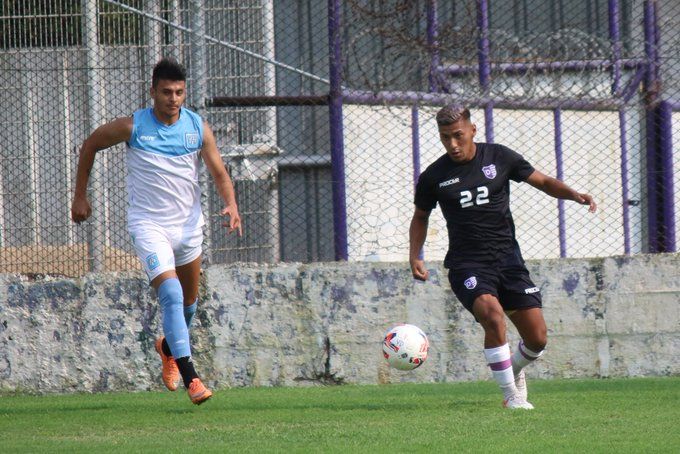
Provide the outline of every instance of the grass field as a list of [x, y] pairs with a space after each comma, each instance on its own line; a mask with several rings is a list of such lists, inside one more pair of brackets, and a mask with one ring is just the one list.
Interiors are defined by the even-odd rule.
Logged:
[[426, 452], [619, 453], [680, 452], [680, 377], [634, 379], [529, 381], [530, 399], [537, 408], [533, 411], [509, 411], [501, 408], [499, 392], [493, 382], [292, 388], [240, 388], [219, 390], [210, 401], [200, 407], [192, 406], [184, 393], [157, 392], [36, 396], [4, 395], [0, 397], [0, 452], [266, 452]]

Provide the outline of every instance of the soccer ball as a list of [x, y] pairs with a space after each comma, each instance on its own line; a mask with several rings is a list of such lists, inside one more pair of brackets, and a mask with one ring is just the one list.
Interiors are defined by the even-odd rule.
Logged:
[[384, 356], [390, 366], [400, 370], [412, 370], [422, 365], [428, 356], [429, 342], [427, 336], [421, 329], [416, 326], [409, 324], [399, 324], [388, 330], [384, 337], [382, 348]]

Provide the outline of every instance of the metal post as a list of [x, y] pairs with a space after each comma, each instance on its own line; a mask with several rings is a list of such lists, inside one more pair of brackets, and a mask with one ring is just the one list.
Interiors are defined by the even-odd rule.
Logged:
[[657, 43], [655, 13], [653, 0], [645, 0], [643, 5], [644, 11], [643, 24], [645, 40], [645, 55], [647, 59], [647, 70], [644, 83], [646, 110], [646, 160], [648, 236], [648, 244], [649, 252], [660, 252], [662, 249], [659, 236], [662, 205], [659, 186], [660, 174], [659, 164], [657, 112], [659, 91]]
[[621, 47], [620, 34], [619, 11], [619, 0], [608, 0], [609, 22], [609, 36], [612, 48], [612, 71], [613, 77], [612, 90], [612, 94], [616, 94], [619, 90], [621, 74]]
[[628, 168], [628, 155], [627, 132], [627, 125], [625, 111], [622, 107], [619, 111], [619, 127], [620, 135], [621, 157], [621, 167], [620, 167], [622, 186], [622, 203], [623, 219], [624, 241], [624, 253], [629, 255], [631, 250], [630, 245], [630, 210]]
[[[100, 73], [101, 69], [101, 52], [98, 41], [97, 0], [83, 0], [82, 6], [85, 20], [85, 41], [87, 66], [88, 118], [90, 131], [94, 131], [100, 124], [103, 118], [103, 103], [104, 99]], [[94, 215], [91, 224], [90, 236], [88, 240], [88, 254], [92, 260], [91, 271], [100, 272], [105, 270], [105, 249], [107, 232], [106, 227], [107, 204], [104, 195], [104, 189], [103, 180], [106, 173], [105, 156], [100, 156], [95, 161], [91, 172], [90, 189], [90, 198]]]
[[[562, 136], [561, 111], [559, 107], [554, 110], [554, 133], [556, 164], [556, 178], [560, 180], [564, 180], [563, 163]], [[567, 255], [566, 236], [566, 226], [565, 215], [564, 200], [558, 198], [558, 221], [560, 252], [560, 257], [565, 258]]]
[[[279, 201], [278, 168], [273, 157], [271, 162], [270, 181], [271, 185], [268, 195], [268, 203], [269, 219], [268, 234], [270, 243], [269, 252], [269, 261], [275, 263], [279, 261], [281, 252], [279, 220]], [[275, 59], [275, 52], [274, 7], [273, 0], [263, 1], [262, 13], [263, 21], [263, 55], [271, 60]], [[268, 62], [263, 62], [263, 67], [265, 90], [265, 96], [276, 96], [276, 67]], [[267, 143], [277, 144], [277, 108], [272, 106], [266, 109], [266, 121]]]
[[413, 105], [411, 111], [412, 154], [413, 174], [413, 178], [414, 190], [421, 172], [419, 132], [419, 110], [417, 105]]
[[[625, 111], [624, 107], [621, 107], [618, 112], [619, 120], [620, 145], [621, 151], [621, 162], [620, 169], [622, 185], [622, 206], [624, 238], [624, 254], [630, 254], [630, 229], [629, 196], [628, 161], [627, 126]], [[612, 48], [612, 74], [613, 80], [611, 90], [612, 94], [616, 95], [620, 90], [621, 66], [621, 52], [620, 29], [619, 15], [620, 13], [618, 0], [608, 0], [609, 34], [610, 41]]]
[[[428, 76], [428, 84], [429, 92], [439, 92], [438, 71], [440, 64], [440, 60], [438, 36], [438, 25], [437, 4], [436, 0], [428, 0], [426, 4], [426, 15], [427, 23], [426, 30], [428, 47], [430, 55], [430, 66]], [[413, 177], [414, 193], [421, 171], [419, 129], [419, 111], [418, 104], [413, 104], [411, 113], [412, 147]], [[421, 261], [424, 257], [424, 245], [419, 252], [418, 256]]]
[[[263, 55], [270, 60], [274, 60], [275, 56], [275, 28], [274, 7], [273, 0], [267, 0], [263, 2], [262, 12], [263, 22]], [[267, 62], [263, 62], [263, 69], [265, 89], [265, 96], [276, 96], [276, 66]], [[273, 144], [277, 144], [277, 120], [275, 107], [271, 107], [267, 109], [266, 123], [266, 129], [268, 136], [268, 141]]]
[[[191, 106], [201, 117], [205, 118], [207, 97], [207, 71], [205, 47], [205, 13], [203, 0], [190, 0], [189, 4], [191, 27], [191, 51], [189, 73], [189, 77], [191, 81], [190, 93], [192, 101]], [[204, 264], [208, 265], [212, 263], [212, 236], [218, 233], [213, 230], [212, 209], [209, 195], [211, 189], [209, 183], [209, 174], [205, 166], [201, 166], [199, 181], [201, 192], [201, 207], [204, 213], [208, 218], [206, 224], [206, 232], [203, 243], [203, 255], [202, 260]]]
[[40, 197], [37, 156], [39, 152], [38, 139], [37, 123], [34, 118], [36, 110], [35, 104], [35, 99], [31, 84], [29, 71], [22, 71], [20, 74], [22, 91], [25, 108], [23, 112], [23, 120], [26, 126], [26, 162], [28, 177], [26, 180], [29, 194], [27, 198], [28, 205], [30, 209], [30, 226], [27, 236], [30, 244], [39, 245], [41, 241], [39, 233], [41, 225], [40, 214]]
[[436, 0], [428, 0], [426, 6], [426, 15], [427, 23], [426, 30], [428, 47], [430, 55], [430, 66], [428, 76], [429, 92], [438, 91], [439, 86], [437, 73], [440, 62], [438, 35], [438, 21], [436, 4]]
[[647, 116], [647, 196], [649, 208], [647, 212], [649, 231], [649, 252], [675, 252], [675, 208], [673, 186], [672, 106], [661, 98], [661, 81], [659, 75], [660, 64], [659, 45], [660, 35], [657, 6], [658, 2], [651, 0], [644, 0], [644, 11], [645, 53], [648, 63], [645, 81]]
[[660, 233], [662, 240], [663, 252], [676, 252], [674, 194], [674, 176], [673, 155], [672, 132], [673, 128], [672, 115], [672, 108], [670, 104], [666, 102], [661, 102], [658, 108], [657, 123], [659, 138], [659, 163], [661, 168], [659, 182], [662, 201], [662, 224]]
[[[663, 252], [676, 252], [674, 196], [673, 148], [672, 137], [673, 126], [672, 117], [672, 104], [663, 99], [657, 109], [658, 126], [659, 162], [661, 177], [659, 183], [663, 200], [662, 205], [662, 217]], [[661, 31], [659, 24], [659, 8], [660, 2], [656, 1], [653, 3], [654, 33], [654, 43], [656, 50], [655, 66], [657, 73], [657, 85], [661, 87], [660, 72], [661, 65], [660, 44]]]
[[[413, 179], [414, 191], [415, 193], [415, 188], [418, 182], [421, 171], [420, 152], [419, 129], [419, 110], [417, 104], [413, 104], [411, 112], [411, 122], [412, 144]], [[419, 253], [419, 258], [423, 260], [424, 254], [424, 246]]]
[[[68, 121], [63, 121], [61, 125], [61, 132], [64, 138], [65, 148], [68, 152], [64, 153], [62, 157], [65, 171], [64, 179], [69, 182], [74, 181], [74, 165], [72, 150], [73, 150], [74, 140], [71, 126]], [[62, 53], [61, 58], [62, 71], [60, 83], [62, 88], [60, 101], [63, 111], [63, 118], [69, 118], [69, 113], [72, 104], [71, 95], [71, 87], [69, 83], [69, 73], [71, 70], [69, 63], [69, 59], [67, 53]], [[66, 233], [68, 245], [74, 245], [75, 233], [75, 229], [69, 228]], [[70, 193], [63, 194], [64, 206], [70, 206]], [[2, 218], [0, 216], [0, 225], [4, 225]]]
[[[144, 20], [144, 31], [146, 40], [147, 50], [144, 54], [144, 56], [147, 60], [147, 66], [152, 67], [161, 59], [161, 34], [162, 32], [161, 25], [158, 21]], [[154, 16], [161, 16], [160, 6], [160, 2], [152, 0], [146, 0], [144, 9]]]
[[494, 143], [494, 131], [493, 108], [493, 103], [490, 102], [485, 104], [484, 108], [485, 122], [485, 138], [488, 143]]
[[479, 82], [485, 96], [489, 87], [490, 77], [489, 52], [488, 23], [488, 7], [487, 0], [477, 0], [477, 26], [479, 31], [478, 48]]
[[329, 77], [330, 81], [329, 100], [329, 112], [333, 203], [334, 231], [335, 260], [348, 260], [347, 224], [344, 151], [343, 124], [342, 51], [342, 13], [340, 0], [328, 0], [329, 57]]
[[[489, 96], [491, 67], [489, 57], [490, 52], [488, 35], [489, 33], [488, 10], [488, 5], [487, 0], [477, 0], [477, 26], [479, 31], [478, 50], [479, 74], [479, 81], [483, 96]], [[493, 113], [493, 104], [489, 102], [484, 106], [485, 120], [485, 137], [487, 142], [494, 142]]]
[[[168, 27], [169, 41], [170, 47], [169, 51], [169, 56], [179, 61], [183, 61], [182, 54], [183, 54], [181, 45], [182, 41], [182, 35], [176, 27]], [[169, 3], [168, 19], [170, 23], [177, 24], [180, 22], [181, 15], [180, 8], [180, 0], [171, 0]]]

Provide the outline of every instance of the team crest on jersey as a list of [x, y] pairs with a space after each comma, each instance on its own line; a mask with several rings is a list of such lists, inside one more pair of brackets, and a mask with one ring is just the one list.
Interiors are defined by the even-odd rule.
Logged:
[[153, 253], [146, 257], [147, 267], [148, 265], [149, 270], [153, 270], [159, 266], [160, 266], [160, 262], [156, 253]]
[[496, 168], [494, 164], [490, 164], [492, 165], [482, 167], [482, 170], [486, 178], [491, 179], [495, 178], [497, 174]]
[[474, 289], [477, 285], [477, 280], [475, 276], [472, 276], [465, 280], [464, 283], [465, 287], [470, 290]]
[[191, 132], [193, 133], [185, 133], [185, 147], [190, 148], [195, 148], [198, 146], [199, 140], [199, 134], [195, 132]]

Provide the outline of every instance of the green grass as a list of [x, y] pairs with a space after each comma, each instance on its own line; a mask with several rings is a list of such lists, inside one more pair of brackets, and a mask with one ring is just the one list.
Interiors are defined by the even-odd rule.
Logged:
[[200, 407], [192, 406], [184, 393], [156, 392], [35, 396], [7, 395], [0, 396], [0, 452], [241, 452], [488, 452], [511, 453], [597, 452], [618, 453], [678, 452], [680, 445], [680, 377], [635, 379], [530, 381], [530, 399], [537, 408], [533, 411], [508, 411], [500, 407], [500, 394], [493, 382], [294, 388], [242, 388], [219, 390], [210, 401]]

